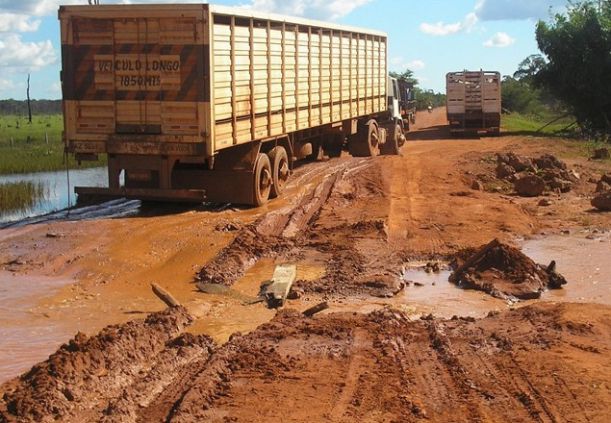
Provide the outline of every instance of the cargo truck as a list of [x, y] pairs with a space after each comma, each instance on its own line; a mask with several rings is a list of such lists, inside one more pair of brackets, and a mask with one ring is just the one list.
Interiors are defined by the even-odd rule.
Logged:
[[108, 188], [76, 187], [79, 198], [92, 195], [175, 201], [226, 202], [260, 205], [283, 192], [296, 159], [317, 157], [323, 152], [333, 158], [346, 149], [354, 156], [398, 154], [407, 130], [395, 93], [387, 88], [397, 82], [387, 77], [387, 36], [381, 32], [206, 4], [60, 6], [59, 12], [62, 48], [62, 79], [65, 149], [79, 161], [96, 159], [106, 153], [108, 160]]
[[447, 117], [452, 135], [464, 133], [488, 133], [497, 136], [500, 132], [501, 108], [501, 84], [499, 72], [479, 71], [464, 71], [460, 72], [451, 72], [446, 75], [446, 103]]

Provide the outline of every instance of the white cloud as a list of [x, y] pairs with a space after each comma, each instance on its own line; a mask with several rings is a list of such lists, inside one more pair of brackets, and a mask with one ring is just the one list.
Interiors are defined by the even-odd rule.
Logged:
[[30, 16], [21, 14], [5, 13], [0, 13], [0, 33], [5, 32], [32, 32], [37, 31], [40, 25], [41, 21], [39, 20], [33, 20]]
[[11, 0], [0, 0], [0, 11], [17, 14], [22, 14], [38, 16], [43, 16], [51, 14], [56, 14], [60, 4], [64, 5], [73, 4], [87, 4], [87, 0], [17, 0], [19, 1]]
[[544, 19], [550, 16], [550, 11], [554, 13], [562, 11], [567, 6], [568, 0], [480, 0], [476, 6], [475, 12], [480, 20], [512, 20], [535, 19]]
[[13, 81], [5, 79], [0, 79], [0, 92], [6, 91], [10, 90], [14, 88], [14, 84]]
[[335, 20], [370, 2], [372, 0], [251, 0], [249, 4], [242, 5], [244, 7], [258, 11], [298, 16], [323, 20]]
[[515, 39], [510, 36], [504, 32], [498, 32], [489, 39], [483, 43], [484, 46], [490, 48], [494, 47], [498, 48], [502, 48], [507, 47], [515, 43]]
[[47, 91], [49, 94], [56, 95], [56, 96], [61, 94], [61, 83], [58, 81], [54, 82], [47, 88]]
[[471, 31], [478, 21], [478, 16], [474, 12], [468, 13], [461, 22], [451, 23], [438, 22], [436, 23], [421, 23], [419, 29], [420, 27], [421, 32], [431, 35], [438, 36], [444, 36], [458, 33]]
[[[368, 3], [373, 0], [249, 0], [240, 6], [259, 11], [276, 13], [325, 20], [335, 20]], [[20, 14], [40, 17], [57, 13], [59, 5], [78, 4], [87, 4], [87, 0], [0, 0], [0, 13]], [[142, 0], [101, 0], [105, 4], [111, 3], [136, 4], [149, 2]], [[159, 3], [201, 3], [203, 0], [158, 0]]]
[[403, 72], [405, 69], [416, 70], [420, 70], [426, 67], [425, 62], [419, 59], [415, 59], [410, 61], [406, 61], [403, 57], [399, 56], [389, 58], [390, 69], [399, 71]]
[[406, 67], [412, 70], [420, 70], [426, 67], [424, 61], [418, 59], [410, 61], [406, 65]]
[[53, 63], [56, 61], [56, 55], [50, 40], [35, 42], [23, 42], [20, 36], [16, 34], [9, 34], [0, 40], [0, 67], [9, 72], [35, 71]]

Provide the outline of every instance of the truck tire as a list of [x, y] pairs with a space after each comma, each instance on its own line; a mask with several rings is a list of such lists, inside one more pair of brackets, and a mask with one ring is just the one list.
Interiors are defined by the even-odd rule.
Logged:
[[379, 144], [378, 142], [379, 138], [377, 125], [374, 120], [369, 122], [369, 123], [360, 127], [358, 133], [350, 139], [348, 147], [351, 155], [355, 157], [367, 157], [376, 156], [379, 152]]
[[270, 198], [275, 198], [281, 195], [290, 175], [288, 156], [285, 148], [281, 146], [275, 146], [268, 154], [271, 163], [272, 177], [272, 184], [270, 194]]
[[264, 204], [268, 201], [270, 195], [272, 184], [272, 176], [270, 160], [268, 156], [263, 153], [259, 153], [256, 160], [253, 175], [253, 206], [260, 206]]
[[403, 132], [399, 124], [395, 124], [388, 137], [385, 143], [381, 147], [381, 153], [384, 155], [399, 155], [400, 151], [400, 146], [404, 143], [404, 139]]

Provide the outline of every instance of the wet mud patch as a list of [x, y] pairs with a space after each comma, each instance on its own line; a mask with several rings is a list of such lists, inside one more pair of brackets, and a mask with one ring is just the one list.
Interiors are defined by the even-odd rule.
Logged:
[[556, 271], [556, 265], [554, 261], [545, 266], [536, 263], [516, 248], [502, 243], [496, 239], [477, 249], [469, 249], [461, 251], [457, 254], [453, 263], [454, 270], [448, 280], [465, 289], [474, 289], [484, 291], [497, 298], [512, 300], [521, 299], [535, 299], [540, 297], [542, 292], [548, 289], [559, 289], [567, 283], [566, 279]]

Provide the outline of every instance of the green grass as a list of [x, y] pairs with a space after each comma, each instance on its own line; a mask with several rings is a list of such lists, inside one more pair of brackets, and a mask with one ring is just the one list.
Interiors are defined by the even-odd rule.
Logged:
[[502, 114], [502, 126], [505, 131], [519, 133], [525, 133], [534, 135], [538, 134], [543, 136], [558, 135], [568, 126], [575, 121], [570, 117], [565, 117], [549, 125], [542, 129], [541, 128], [559, 116], [550, 115], [546, 116], [535, 116], [523, 115], [518, 113]]
[[[35, 115], [32, 120], [32, 124], [28, 124], [27, 117], [10, 115], [0, 116], [0, 174], [23, 173], [60, 170], [66, 168], [64, 157], [64, 148], [61, 137], [63, 128], [63, 119], [61, 114], [54, 115]], [[105, 165], [105, 161], [83, 162], [82, 167], [93, 167]], [[80, 168], [73, 158], [69, 158], [68, 163], [70, 168]]]
[[15, 182], [0, 184], [0, 212], [11, 212], [31, 209], [33, 207], [46, 196], [46, 191], [44, 183], [40, 182], [21, 181], [19, 182]]
[[[595, 150], [602, 147], [611, 148], [610, 144], [603, 141], [583, 138], [575, 126], [565, 130], [570, 125], [575, 121], [572, 117], [565, 117], [539, 131], [544, 125], [558, 117], [551, 114], [544, 117], [538, 116], [523, 115], [518, 113], [512, 113], [502, 115], [502, 126], [505, 133], [523, 135], [529, 135], [545, 137], [563, 137], [559, 142], [564, 142], [567, 148], [560, 154], [563, 158], [586, 157], [588, 158], [593, 156]], [[598, 161], [601, 163], [610, 163], [611, 159]]]

